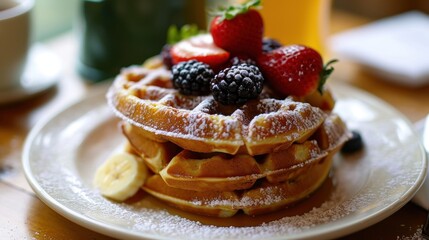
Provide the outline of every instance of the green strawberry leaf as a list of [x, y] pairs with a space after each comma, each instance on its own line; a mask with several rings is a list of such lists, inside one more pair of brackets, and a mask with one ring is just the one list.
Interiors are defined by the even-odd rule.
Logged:
[[167, 33], [167, 42], [168, 44], [172, 44], [176, 43], [180, 35], [178, 29], [176, 25], [172, 25], [168, 28]]
[[261, 0], [250, 0], [245, 2], [245, 3], [240, 5], [230, 6], [226, 8], [221, 6], [218, 10], [210, 12], [210, 15], [215, 16], [221, 16], [220, 21], [222, 21], [225, 19], [230, 20], [236, 17], [237, 15], [245, 13], [250, 9], [256, 7], [260, 6], [261, 2]]
[[323, 69], [320, 74], [320, 78], [317, 90], [318, 90], [320, 94], [323, 94], [323, 87], [326, 82], [328, 78], [334, 70], [334, 69], [331, 65], [336, 62], [338, 62], [338, 60], [336, 59], [332, 59], [324, 65]]
[[200, 34], [202, 31], [198, 29], [198, 26], [194, 24], [189, 24], [182, 26], [179, 30], [176, 25], [172, 25], [168, 28], [167, 33], [167, 44], [171, 45], [176, 43], [180, 41], [191, 37]]

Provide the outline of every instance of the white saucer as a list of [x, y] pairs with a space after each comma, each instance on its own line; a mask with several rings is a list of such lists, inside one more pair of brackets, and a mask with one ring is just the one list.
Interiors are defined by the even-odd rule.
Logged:
[[25, 69], [18, 86], [12, 88], [0, 90], [0, 104], [10, 103], [26, 99], [44, 91], [55, 85], [58, 81], [62, 68], [59, 58], [46, 47], [41, 44], [36, 44], [31, 47]]

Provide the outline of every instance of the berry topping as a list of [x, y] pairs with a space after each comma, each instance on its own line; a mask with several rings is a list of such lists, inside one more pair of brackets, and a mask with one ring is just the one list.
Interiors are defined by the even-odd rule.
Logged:
[[212, 37], [208, 34], [201, 34], [181, 41], [174, 45], [172, 47], [170, 52], [173, 60], [173, 64], [178, 64], [176, 63], [192, 60], [196, 60], [205, 63], [209, 65], [213, 68], [216, 68], [222, 64], [228, 61], [230, 54], [226, 51], [216, 46], [213, 42]]
[[214, 13], [218, 15], [211, 21], [210, 30], [215, 44], [220, 47], [235, 55], [246, 55], [255, 59], [262, 53], [263, 21], [261, 16], [258, 11], [251, 9], [251, 7], [259, 6], [260, 2], [259, 0], [253, 0], [245, 3], [245, 4], [237, 6], [232, 6], [222, 11]]
[[267, 53], [272, 51], [278, 48], [282, 47], [282, 44], [276, 40], [274, 39], [268, 38], [264, 38], [262, 44], [262, 52]]
[[317, 90], [322, 93], [324, 83], [334, 69], [329, 65], [337, 60], [332, 60], [324, 66], [321, 55], [313, 49], [302, 45], [291, 45], [279, 48], [267, 53], [262, 54], [258, 61], [258, 63], [267, 81], [275, 90], [284, 95], [306, 96]]
[[345, 143], [341, 149], [341, 152], [344, 153], [352, 153], [361, 150], [363, 147], [363, 141], [361, 136], [360, 133], [354, 130], [352, 130], [351, 132], [352, 134], [352, 138], [345, 142]]
[[257, 98], [263, 89], [263, 85], [264, 79], [260, 71], [257, 66], [249, 64], [243, 63], [242, 64], [233, 66], [225, 69], [219, 72], [214, 78], [211, 83], [211, 89], [214, 99], [219, 102], [226, 105], [241, 104], [245, 103], [249, 99]]
[[180, 93], [187, 95], [202, 95], [210, 93], [210, 82], [214, 75], [214, 73], [210, 66], [204, 63], [195, 60], [191, 60], [186, 62], [182, 62], [172, 67], [173, 81], [173, 86], [178, 89]]

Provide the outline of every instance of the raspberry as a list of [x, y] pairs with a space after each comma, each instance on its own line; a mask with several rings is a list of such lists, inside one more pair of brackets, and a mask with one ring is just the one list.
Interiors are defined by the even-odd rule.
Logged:
[[184, 62], [180, 62], [172, 67], [173, 81], [173, 86], [178, 89], [180, 93], [187, 95], [204, 95], [210, 93], [210, 82], [213, 78], [214, 74], [213, 70], [207, 64], [193, 60]]
[[283, 45], [277, 41], [277, 40], [269, 38], [264, 38], [262, 44], [262, 52], [266, 53], [281, 47]]
[[226, 105], [240, 104], [244, 103], [250, 99], [257, 98], [263, 89], [263, 85], [264, 79], [258, 67], [257, 66], [245, 63], [241, 63], [243, 64], [233, 66], [225, 69], [219, 72], [214, 78], [211, 83], [211, 89], [214, 99], [219, 102]]
[[170, 53], [171, 45], [167, 44], [165, 44], [162, 49], [161, 54], [164, 65], [168, 68], [166, 69], [171, 69], [172, 65], [172, 57]]

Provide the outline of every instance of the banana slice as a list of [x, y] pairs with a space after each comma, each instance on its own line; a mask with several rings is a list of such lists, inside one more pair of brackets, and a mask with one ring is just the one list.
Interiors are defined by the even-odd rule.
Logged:
[[123, 201], [135, 194], [144, 183], [148, 176], [148, 171], [145, 165], [132, 154], [121, 152], [123, 153], [117, 153], [108, 158], [97, 170], [94, 179], [94, 184], [96, 188], [98, 188], [101, 194], [106, 197], [116, 201]]

